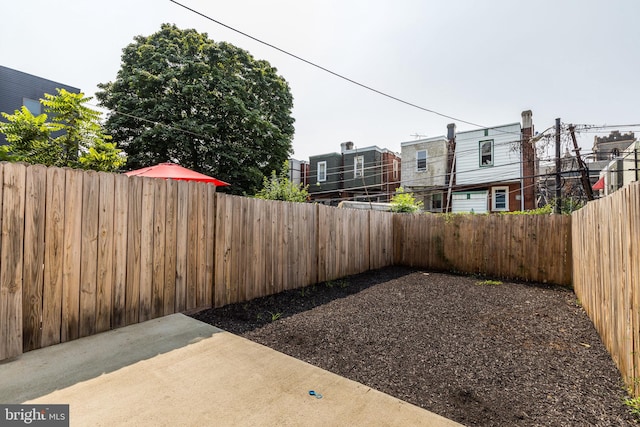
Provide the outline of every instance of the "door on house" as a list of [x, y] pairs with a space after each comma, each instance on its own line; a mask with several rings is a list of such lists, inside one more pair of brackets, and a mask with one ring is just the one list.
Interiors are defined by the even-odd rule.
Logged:
[[452, 195], [452, 213], [467, 213], [471, 212], [476, 213], [486, 213], [488, 210], [488, 191], [467, 191], [463, 192], [454, 192]]

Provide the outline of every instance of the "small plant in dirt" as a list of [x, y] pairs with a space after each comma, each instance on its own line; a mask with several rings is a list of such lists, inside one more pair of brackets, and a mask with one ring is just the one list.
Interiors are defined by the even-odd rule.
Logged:
[[638, 420], [640, 420], [640, 397], [631, 398], [630, 396], [630, 398], [626, 398], [622, 401], [627, 407], [631, 414]]
[[271, 316], [271, 322], [274, 322], [280, 319], [282, 315], [282, 313], [281, 312], [277, 312], [273, 313], [272, 312], [268, 312]]
[[340, 279], [340, 280], [333, 281], [329, 281], [325, 282], [325, 287], [330, 288], [336, 287], [342, 289], [348, 288], [349, 284], [348, 280], [344, 279]]
[[476, 282], [476, 285], [483, 286], [493, 286], [502, 285], [503, 283], [504, 282], [493, 280], [484, 280], [482, 281]]

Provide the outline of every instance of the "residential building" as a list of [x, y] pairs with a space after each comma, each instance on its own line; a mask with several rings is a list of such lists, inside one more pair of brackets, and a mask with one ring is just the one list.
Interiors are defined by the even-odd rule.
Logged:
[[433, 212], [443, 212], [443, 201], [446, 197], [450, 174], [450, 157], [449, 140], [444, 136], [425, 138], [401, 143], [401, 156], [403, 160], [401, 185], [405, 191], [413, 193], [417, 200], [423, 201], [423, 210]]
[[456, 133], [453, 146], [454, 154], [453, 177], [451, 198], [447, 200], [452, 212], [472, 212], [477, 213], [515, 211], [535, 208], [535, 179], [537, 164], [534, 148], [531, 139], [533, 132], [532, 111], [523, 111], [522, 116], [522, 123], [517, 123]]
[[350, 200], [376, 202], [388, 202], [399, 185], [401, 180], [401, 159], [400, 155], [389, 150], [373, 146], [358, 148], [351, 142], [341, 143], [341, 152], [324, 154], [310, 157], [309, 166], [309, 191], [311, 199], [318, 202], [336, 205], [343, 200]]
[[288, 161], [288, 177], [290, 181], [294, 184], [298, 185], [302, 184], [304, 186], [308, 185], [309, 169], [309, 164], [307, 161], [290, 158]]
[[[43, 98], [45, 93], [52, 94], [57, 94], [56, 89], [64, 89], [70, 92], [79, 93], [80, 89], [67, 85], [39, 77], [6, 67], [0, 65], [0, 112], [11, 114], [25, 106], [27, 107], [32, 114], [37, 115], [42, 114], [42, 107], [39, 100]], [[6, 144], [6, 140], [3, 134], [0, 134], [0, 145]]]
[[342, 197], [343, 183], [343, 175], [342, 171], [343, 165], [343, 157], [341, 153], [333, 152], [309, 157], [309, 197], [315, 202], [332, 205], [337, 205], [340, 201]]
[[640, 169], [640, 141], [634, 141], [621, 150], [615, 152], [615, 157], [601, 170], [598, 181], [594, 184], [593, 189], [599, 191], [600, 196], [608, 195], [616, 191], [631, 182], [639, 181]]

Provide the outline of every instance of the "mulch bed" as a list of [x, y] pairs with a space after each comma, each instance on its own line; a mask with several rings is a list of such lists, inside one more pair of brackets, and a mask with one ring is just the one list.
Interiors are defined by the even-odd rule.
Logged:
[[590, 321], [571, 290], [562, 287], [508, 282], [484, 285], [481, 278], [443, 274], [399, 267], [391, 267], [246, 302], [200, 312], [193, 317], [469, 426], [528, 426], [637, 425], [622, 401], [626, 396], [620, 375]]

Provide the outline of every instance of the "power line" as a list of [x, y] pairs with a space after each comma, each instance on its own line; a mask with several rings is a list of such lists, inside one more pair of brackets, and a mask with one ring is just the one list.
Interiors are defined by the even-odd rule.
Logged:
[[314, 67], [355, 85], [375, 93], [406, 105], [449, 119], [481, 128], [487, 127], [481, 125], [445, 114], [416, 104], [402, 99], [359, 82], [304, 58], [262, 40], [247, 33], [230, 26], [205, 14], [187, 6], [175, 0], [168, 0], [183, 8], [208, 20], [239, 34], [291, 57]]

